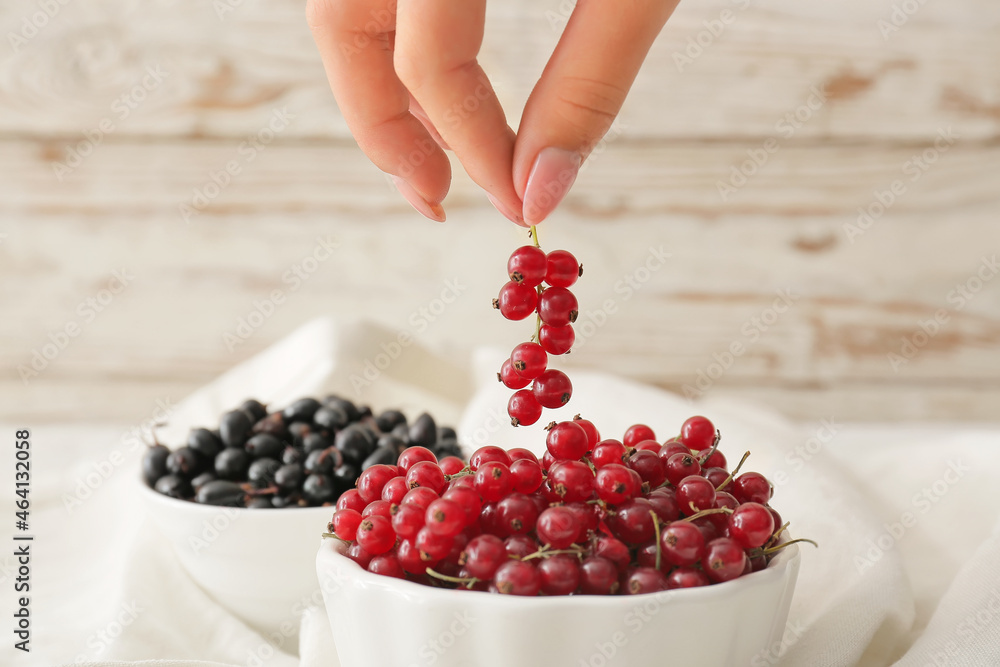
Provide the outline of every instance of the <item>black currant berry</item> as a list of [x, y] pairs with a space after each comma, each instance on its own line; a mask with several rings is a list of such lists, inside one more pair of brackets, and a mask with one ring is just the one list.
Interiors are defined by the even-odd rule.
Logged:
[[283, 508], [295, 505], [295, 502], [291, 496], [283, 496], [279, 494], [270, 497], [270, 503], [272, 508]]
[[288, 446], [283, 449], [281, 456], [281, 461], [283, 465], [292, 464], [300, 464], [304, 462], [306, 454], [303, 450], [295, 447]]
[[304, 469], [307, 474], [330, 474], [338, 467], [344, 464], [344, 459], [340, 451], [332, 447], [322, 450], [316, 450], [308, 454], [303, 465]]
[[249, 481], [256, 489], [264, 488], [275, 485], [275, 474], [281, 466], [280, 462], [272, 458], [260, 458], [251, 463], [247, 475]]
[[246, 413], [249, 418], [255, 423], [267, 416], [267, 410], [265, 406], [255, 399], [250, 398], [242, 403], [239, 409]]
[[181, 499], [186, 499], [191, 497], [192, 491], [190, 483], [184, 478], [175, 474], [169, 474], [160, 478], [156, 483], [154, 488], [157, 492], [172, 498]]
[[276, 412], [268, 415], [253, 425], [253, 433], [268, 433], [280, 439], [284, 439], [290, 436], [287, 427], [286, 422], [282, 413]]
[[198, 489], [195, 499], [198, 503], [210, 505], [235, 507], [246, 506], [247, 493], [240, 485], [230, 481], [222, 480], [215, 480], [205, 484]]
[[369, 439], [369, 433], [364, 429], [356, 425], [352, 425], [337, 433], [334, 443], [336, 447], [347, 461], [359, 465], [374, 451], [375, 445], [374, 441]]
[[411, 445], [415, 445], [430, 448], [437, 442], [437, 428], [434, 419], [427, 413], [423, 413], [412, 424], [409, 429], [409, 435], [408, 439]]
[[372, 466], [378, 464], [395, 465], [399, 455], [394, 446], [380, 446], [375, 449], [373, 453], [366, 458], [361, 465], [361, 470], [363, 471]]
[[350, 422], [354, 422], [359, 421], [362, 417], [361, 412], [353, 402], [335, 395], [330, 395], [323, 400], [323, 404], [328, 407], [333, 407], [341, 409], [347, 416]]
[[391, 447], [396, 451], [397, 455], [403, 452], [407, 448], [408, 444], [406, 440], [395, 435], [391, 434], [383, 434], [377, 441], [377, 448], [387, 447]]
[[338, 494], [355, 487], [360, 471], [358, 467], [350, 463], [344, 463], [333, 471], [332, 477], [338, 492]]
[[333, 480], [329, 476], [317, 474], [313, 474], [306, 479], [303, 485], [302, 493], [304, 498], [312, 505], [321, 505], [332, 502], [336, 499], [337, 495], [335, 489]]
[[431, 451], [437, 456], [439, 460], [448, 456], [454, 456], [459, 458], [463, 458], [463, 453], [460, 446], [456, 440], [447, 440], [438, 443]]
[[212, 460], [223, 448], [221, 440], [213, 433], [209, 430], [204, 428], [195, 428], [190, 431], [187, 440], [187, 446], [202, 455], [208, 460]]
[[247, 415], [241, 411], [237, 410], [225, 413], [220, 420], [220, 433], [223, 444], [227, 447], [242, 447], [251, 435], [253, 425]]
[[250, 438], [245, 445], [247, 451], [253, 459], [268, 458], [272, 458], [277, 459], [284, 448], [281, 442], [271, 434], [257, 434]]
[[247, 474], [251, 461], [250, 455], [242, 448], [226, 448], [216, 456], [214, 463], [215, 471], [218, 478], [233, 481], [242, 481], [247, 478]]
[[282, 491], [289, 492], [297, 490], [302, 483], [305, 477], [302, 465], [295, 463], [281, 466], [276, 472], [274, 476], [274, 482]]
[[171, 452], [166, 461], [167, 470], [172, 474], [181, 476], [189, 480], [196, 476], [207, 469], [207, 462], [202, 456], [192, 449], [185, 446]]
[[312, 425], [306, 422], [292, 422], [288, 427], [287, 431], [295, 444], [299, 442], [313, 432]]
[[386, 410], [377, 416], [375, 419], [378, 429], [384, 433], [389, 433], [397, 426], [402, 425], [406, 425], [407, 421], [405, 416], [400, 410]]
[[438, 442], [449, 440], [458, 440], [457, 433], [453, 427], [447, 426], [442, 426], [437, 428], [437, 438]]
[[168, 473], [167, 464], [167, 460], [170, 454], [170, 450], [165, 446], [160, 444], [156, 444], [147, 448], [143, 456], [142, 463], [142, 471], [145, 482], [150, 486], [154, 486], [159, 479]]
[[319, 408], [314, 416], [313, 421], [315, 425], [328, 432], [333, 433], [346, 427], [350, 422], [348, 415], [343, 409], [333, 406]]
[[301, 440], [301, 447], [306, 453], [310, 453], [314, 451], [327, 449], [328, 447], [333, 446], [331, 440], [318, 433], [310, 433]]
[[197, 476], [191, 481], [191, 485], [195, 492], [202, 486], [207, 483], [217, 479], [216, 475], [212, 472], [204, 472]]
[[247, 505], [248, 508], [255, 509], [270, 509], [276, 507], [272, 502], [272, 500], [266, 497], [261, 496], [252, 498]]
[[293, 422], [297, 421], [306, 422], [311, 422], [316, 412], [321, 406], [320, 402], [314, 398], [306, 397], [297, 400], [284, 409], [282, 414], [287, 422]]

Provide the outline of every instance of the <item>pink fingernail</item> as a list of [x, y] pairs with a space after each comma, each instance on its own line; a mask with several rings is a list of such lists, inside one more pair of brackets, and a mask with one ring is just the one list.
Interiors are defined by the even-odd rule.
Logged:
[[487, 195], [489, 200], [497, 210], [508, 219], [513, 222], [520, 225], [525, 225], [522, 216], [514, 213], [499, 200], [491, 195]]
[[395, 175], [391, 175], [392, 180], [400, 193], [419, 213], [432, 220], [440, 222], [444, 222], [446, 218], [445, 212], [443, 208], [440, 204], [432, 204], [428, 202], [408, 183], [403, 179]]
[[524, 203], [524, 219], [527, 224], [534, 225], [544, 220], [562, 200], [574, 183], [582, 163], [582, 158], [579, 153], [553, 147], [549, 147], [540, 151], [530, 172], [525, 190]]

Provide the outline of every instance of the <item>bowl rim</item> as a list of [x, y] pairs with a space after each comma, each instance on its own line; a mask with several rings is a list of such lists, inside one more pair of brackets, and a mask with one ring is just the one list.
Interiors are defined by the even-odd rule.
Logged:
[[290, 512], [314, 512], [323, 511], [332, 514], [336, 509], [335, 505], [324, 506], [273, 508], [252, 508], [202, 504], [192, 500], [184, 500], [170, 497], [157, 492], [146, 483], [140, 476], [138, 480], [142, 494], [151, 501], [166, 507], [174, 507], [187, 511], [206, 514], [215, 514], [220, 511], [251, 512], [258, 514], [271, 516], [275, 510], [285, 513]]
[[[773, 585], [789, 576], [789, 568], [798, 565], [800, 558], [799, 544], [795, 543], [779, 551], [766, 568], [727, 582], [686, 589], [675, 589], [643, 595], [585, 595], [524, 597], [503, 595], [485, 594], [473, 598], [488, 604], [532, 605], [542, 609], [571, 605], [576, 607], [584, 599], [589, 604], [605, 607], [625, 606], [631, 608], [645, 601], [667, 598], [673, 603], [692, 602], [701, 603], [734, 595], [741, 589], [762, 585]], [[405, 580], [370, 573], [342, 553], [347, 550], [347, 543], [335, 538], [323, 537], [317, 556], [317, 568], [322, 590], [326, 593], [323, 583], [323, 570], [332, 567], [347, 571], [356, 583], [366, 588], [375, 588], [407, 598], [419, 597], [424, 601], [455, 602], [454, 589], [437, 588]], [[485, 593], [481, 591], [458, 591], [465, 593]], [[470, 600], [463, 596], [457, 600]]]

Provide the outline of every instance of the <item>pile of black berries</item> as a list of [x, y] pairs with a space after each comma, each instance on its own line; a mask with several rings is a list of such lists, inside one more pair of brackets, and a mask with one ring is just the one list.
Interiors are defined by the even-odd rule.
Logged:
[[354, 488], [361, 472], [374, 464], [395, 464], [401, 452], [411, 446], [425, 446], [439, 457], [463, 456], [453, 427], [438, 427], [431, 415], [424, 413], [410, 423], [399, 410], [387, 410], [375, 416], [369, 407], [359, 407], [347, 399], [332, 395], [321, 400], [303, 397], [280, 411], [270, 412], [258, 400], [248, 399], [237, 409], [223, 414], [217, 429], [195, 428], [189, 433], [186, 444], [173, 450], [159, 443], [149, 446], [141, 462], [144, 481], [156, 491], [169, 497], [212, 505], [257, 508], [280, 508], [333, 505], [344, 491]]

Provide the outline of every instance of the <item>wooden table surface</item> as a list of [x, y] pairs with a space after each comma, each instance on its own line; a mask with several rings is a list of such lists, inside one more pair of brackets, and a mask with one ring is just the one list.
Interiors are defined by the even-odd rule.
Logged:
[[[693, 395], [708, 393], [761, 401], [795, 418], [885, 421], [1000, 420], [1000, 67], [1000, 5], [990, 1], [845, 0], [835, 3], [792, 0], [685, 1], [653, 49], [619, 121], [591, 159], [567, 201], [540, 230], [543, 246], [575, 251], [587, 269], [578, 287], [584, 343], [564, 364], [607, 369]], [[506, 322], [490, 309], [510, 250], [528, 239], [496, 213], [467, 177], [457, 173], [444, 226], [421, 220], [355, 147], [330, 94], [299, 3], [280, 0], [10, 0], [0, 9], [0, 420], [141, 420], [320, 314], [368, 316], [464, 360], [477, 343], [511, 346], [527, 337], [531, 324]], [[491, 2], [482, 60], [516, 128], [518, 112], [566, 20], [569, 0]], [[438, 300], [451, 283], [459, 297], [441, 309]], [[257, 324], [235, 340], [241, 318]], [[280, 304], [264, 303], [281, 289]]]

